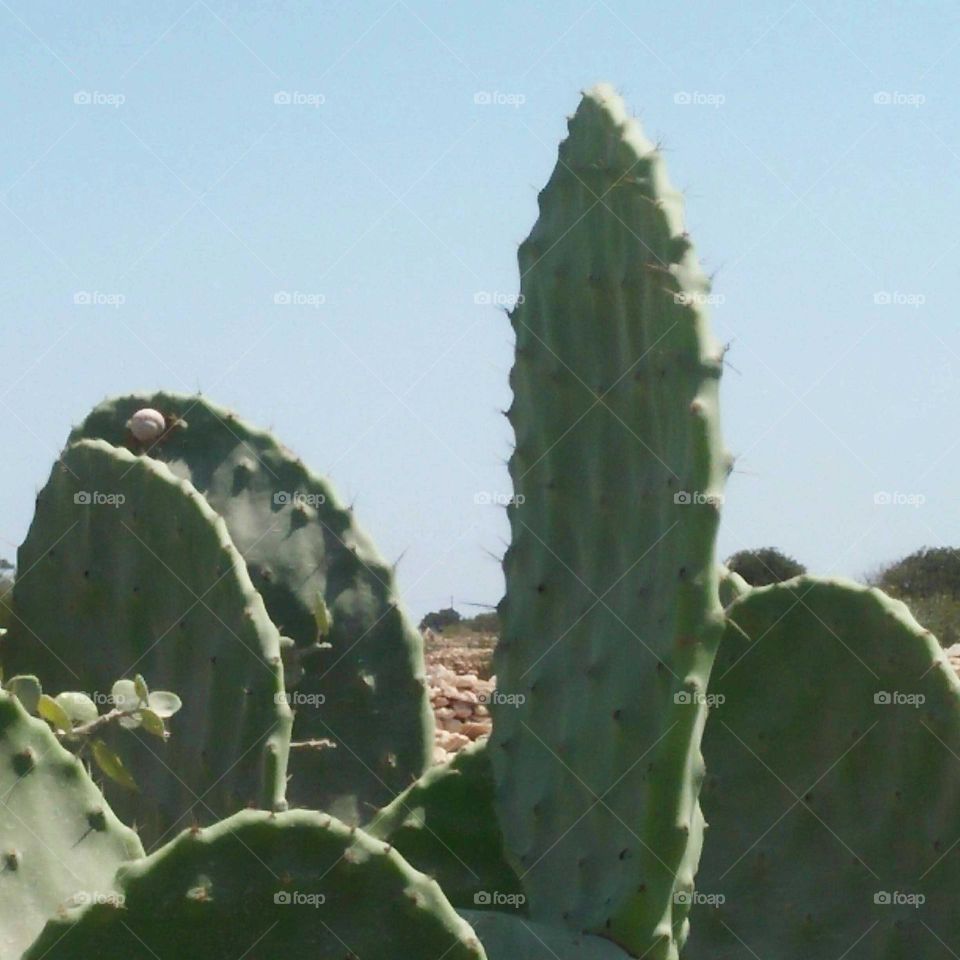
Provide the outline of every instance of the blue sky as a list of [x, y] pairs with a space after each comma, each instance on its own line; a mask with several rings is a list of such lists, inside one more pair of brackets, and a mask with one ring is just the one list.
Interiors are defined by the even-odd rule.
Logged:
[[707, 271], [715, 273], [713, 321], [717, 337], [732, 344], [723, 391], [724, 435], [739, 464], [728, 488], [720, 552], [774, 543], [820, 572], [858, 576], [921, 545], [960, 545], [958, 502], [960, 333], [954, 304], [960, 237], [959, 11], [949, 3], [775, 3], [638, 5], [625, 2], [479, 3], [126, 2], [70, 4], [0, 0], [0, 296], [0, 451], [0, 555], [12, 559], [31, 519], [32, 501], [71, 425], [103, 396], [140, 388], [199, 389], [276, 434], [334, 483], [397, 569], [406, 604], [416, 615], [445, 604], [496, 603], [503, 585], [497, 560], [508, 534], [503, 510], [482, 500], [509, 495], [507, 404], [512, 332], [495, 302], [517, 293], [516, 248], [536, 217], [536, 192], [546, 181], [580, 89], [604, 79], [620, 88], [652, 139], [663, 141], [672, 178], [687, 196], [687, 223]]

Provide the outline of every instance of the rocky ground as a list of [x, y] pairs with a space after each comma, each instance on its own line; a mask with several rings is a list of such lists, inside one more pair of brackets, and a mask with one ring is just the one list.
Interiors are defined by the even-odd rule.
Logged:
[[495, 685], [495, 677], [491, 676], [491, 658], [496, 636], [484, 634], [454, 634], [446, 636], [429, 630], [424, 633], [428, 684], [436, 719], [434, 759], [439, 763], [445, 762], [450, 756], [470, 743], [489, 734], [491, 726], [488, 704]]

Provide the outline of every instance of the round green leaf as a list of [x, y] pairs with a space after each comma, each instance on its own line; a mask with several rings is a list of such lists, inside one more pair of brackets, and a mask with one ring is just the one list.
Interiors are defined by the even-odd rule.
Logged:
[[137, 696], [143, 702], [147, 701], [149, 696], [149, 690], [145, 680], [142, 675], [137, 674], [134, 679], [134, 684]]
[[118, 709], [126, 711], [134, 710], [139, 704], [139, 698], [137, 695], [134, 681], [123, 679], [115, 682], [112, 687], [111, 692], [111, 699], [114, 706]]
[[169, 691], [155, 691], [149, 693], [148, 702], [150, 711], [162, 718], [169, 718], [182, 708], [182, 702], [179, 696]]
[[62, 708], [69, 718], [73, 727], [92, 722], [97, 719], [99, 715], [98, 709], [93, 701], [83, 693], [72, 691], [66, 691], [59, 694], [54, 698], [57, 704]]
[[46, 694], [40, 694], [37, 706], [39, 716], [49, 723], [57, 730], [61, 732], [69, 732], [72, 728], [70, 717], [61, 705], [53, 698]]
[[37, 677], [30, 675], [20, 675], [11, 678], [3, 684], [4, 688], [17, 697], [27, 712], [33, 715], [37, 715], [38, 702], [42, 692], [42, 687]]
[[108, 747], [104, 741], [98, 739], [92, 741], [91, 746], [94, 759], [101, 771], [118, 784], [134, 791], [138, 790], [136, 783], [120, 757]]
[[146, 732], [164, 739], [167, 735], [163, 719], [159, 714], [150, 709], [143, 709], [138, 714], [143, 728]]
[[[136, 711], [141, 702], [137, 692], [135, 681], [123, 679], [115, 682], [111, 690], [111, 698], [114, 708], [126, 712]], [[140, 717], [122, 717], [119, 722], [121, 726], [127, 729], [134, 729], [140, 726]]]

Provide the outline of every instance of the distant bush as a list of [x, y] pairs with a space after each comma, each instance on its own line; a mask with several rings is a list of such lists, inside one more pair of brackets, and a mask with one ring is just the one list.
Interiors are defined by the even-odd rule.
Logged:
[[960, 600], [960, 548], [923, 548], [884, 568], [871, 579], [872, 584], [892, 594], [914, 598], [939, 596], [947, 596]]
[[460, 623], [462, 619], [461, 615], [453, 608], [447, 608], [426, 614], [421, 621], [419, 626], [421, 631], [428, 629], [439, 632], [445, 628]]
[[934, 634], [942, 646], [949, 647], [960, 642], [960, 600], [944, 595], [938, 596], [918, 597], [899, 596], [895, 597], [906, 603], [917, 622]]
[[787, 580], [806, 573], [806, 568], [802, 564], [773, 547], [766, 547], [752, 550], [741, 550], [727, 559], [726, 565], [730, 570], [739, 574], [750, 586], [763, 586]]
[[498, 615], [495, 611], [491, 611], [478, 614], [471, 618], [462, 621], [462, 626], [479, 633], [500, 634], [500, 623]]
[[441, 610], [427, 614], [420, 622], [420, 630], [430, 629], [436, 633], [443, 633], [447, 637], [455, 637], [466, 636], [470, 634], [486, 634], [499, 635], [500, 625], [498, 614], [494, 611], [484, 612], [468, 618], [464, 618], [455, 610], [451, 608]]
[[870, 584], [907, 603], [918, 622], [935, 634], [942, 645], [947, 646], [960, 642], [960, 548], [923, 548], [885, 567], [869, 578]]

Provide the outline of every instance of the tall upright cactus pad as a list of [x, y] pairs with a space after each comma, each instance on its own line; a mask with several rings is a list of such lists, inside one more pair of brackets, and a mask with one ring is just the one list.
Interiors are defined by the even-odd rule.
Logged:
[[[296, 644], [287, 685], [303, 670], [294, 695], [296, 740], [334, 740], [336, 749], [296, 752], [290, 757], [290, 804], [324, 808], [354, 822], [386, 803], [425, 771], [432, 746], [432, 719], [423, 678], [422, 640], [399, 606], [393, 573], [328, 485], [313, 474], [267, 432], [255, 428], [201, 397], [162, 393], [124, 396], [97, 406], [70, 438], [99, 437], [166, 462], [173, 472], [189, 480], [223, 518], [275, 625]], [[162, 411], [170, 428], [154, 442], [139, 444], [126, 427], [128, 419], [141, 407]], [[332, 616], [329, 624], [324, 622], [320, 600]]]
[[729, 609], [730, 623], [716, 660], [709, 694], [715, 699], [703, 744], [708, 773], [701, 798], [708, 827], [685, 957], [695, 960], [738, 960], [750, 956], [791, 960], [848, 957], [921, 958], [948, 957], [960, 952], [960, 841], [960, 684], [934, 637], [915, 622], [904, 605], [878, 592], [847, 582], [802, 578], [751, 591]]
[[504, 562], [507, 587], [502, 607], [503, 635], [494, 657], [499, 691], [492, 743], [499, 818], [536, 919], [600, 932], [650, 960], [676, 956], [687, 909], [673, 898], [678, 875], [693, 875], [698, 847], [697, 792], [702, 773], [699, 743], [705, 710], [702, 696], [722, 626], [714, 548], [721, 492], [729, 464], [719, 437], [717, 396], [723, 353], [709, 335], [703, 306], [708, 286], [681, 225], [681, 197], [669, 186], [660, 155], [644, 137], [612, 89], [600, 85], [585, 95], [560, 148], [558, 164], [539, 198], [540, 217], [519, 252], [522, 297], [511, 317], [517, 338], [509, 419], [517, 437], [510, 465], [516, 501], [508, 509], [513, 539]]
[[18, 558], [19, 575], [14, 590], [15, 621], [3, 649], [6, 673], [37, 673], [46, 690], [81, 690], [105, 703], [115, 680], [141, 673], [152, 686], [177, 692], [184, 708], [168, 723], [173, 735], [164, 742], [139, 731], [114, 730], [109, 740], [139, 784], [139, 793], [109, 787], [108, 794], [122, 819], [137, 822], [149, 847], [171, 829], [214, 820], [249, 805], [279, 808], [284, 805], [285, 770], [291, 718], [284, 694], [278, 635], [220, 518], [190, 484], [174, 476], [165, 464], [89, 439], [67, 448], [37, 499], [35, 516]]
[[0, 690], [0, 959], [17, 960], [42, 929], [48, 918], [65, 902], [84, 903], [110, 894], [115, 870], [124, 861], [144, 855], [136, 834], [120, 823], [86, 773], [80, 760], [60, 746], [46, 722], [30, 717], [12, 694]]
[[454, 908], [510, 909], [519, 914], [525, 913], [525, 899], [520, 882], [504, 856], [502, 835], [494, 810], [494, 783], [487, 741], [481, 741], [460, 751], [446, 764], [434, 767], [375, 816], [365, 828], [372, 835], [389, 843], [418, 869], [437, 879]]
[[159, 960], [237, 960], [242, 957], [397, 960], [484, 960], [484, 952], [468, 924], [457, 916], [436, 883], [418, 873], [386, 845], [323, 814], [300, 810], [278, 815], [245, 811], [207, 829], [184, 833], [157, 853], [118, 871], [117, 890], [123, 905], [95, 904], [52, 919], [23, 960], [128, 960], [133, 956]]

